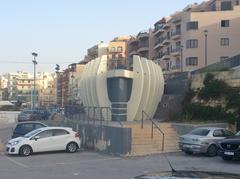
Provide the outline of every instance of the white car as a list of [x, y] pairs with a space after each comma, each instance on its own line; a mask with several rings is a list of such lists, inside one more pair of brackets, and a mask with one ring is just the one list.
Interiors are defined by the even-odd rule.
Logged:
[[70, 128], [64, 127], [43, 127], [45, 128], [40, 128], [35, 130], [28, 133], [22, 137], [20, 137], [9, 140], [6, 146], [6, 150], [7, 154], [19, 154], [24, 156], [28, 156], [36, 152], [58, 151], [65, 150], [70, 153], [73, 153], [77, 151], [80, 146], [81, 141], [80, 139], [80, 135], [79, 133], [74, 131]]

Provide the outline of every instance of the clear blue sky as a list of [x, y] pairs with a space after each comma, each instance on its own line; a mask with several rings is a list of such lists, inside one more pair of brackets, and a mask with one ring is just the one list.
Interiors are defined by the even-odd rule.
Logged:
[[40, 63], [37, 67], [38, 71], [54, 71], [55, 63], [61, 64], [61, 67], [65, 67], [72, 62], [77, 62], [84, 58], [87, 49], [101, 41], [107, 42], [117, 36], [126, 35], [133, 35], [152, 26], [157, 21], [162, 17], [167, 16], [176, 11], [182, 10], [187, 4], [196, 2], [200, 3], [203, 0], [123, 0], [119, 1], [105, 0], [98, 0], [94, 1], [86, 0], [40, 0], [36, 1], [30, 0], [0, 0], [0, 73], [7, 72], [14, 72], [19, 70], [32, 71], [32, 64], [26, 63], [32, 60], [31, 52], [35, 51], [39, 54], [38, 61]]

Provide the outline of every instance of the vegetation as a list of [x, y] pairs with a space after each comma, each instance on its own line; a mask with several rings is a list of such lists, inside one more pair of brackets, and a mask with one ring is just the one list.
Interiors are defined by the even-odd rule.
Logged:
[[[227, 121], [232, 123], [240, 120], [240, 90], [232, 87], [223, 81], [214, 78], [214, 75], [208, 73], [205, 78], [203, 84], [204, 82], [204, 87], [197, 92], [191, 90], [186, 94], [183, 106], [183, 110], [182, 115], [184, 119], [190, 120], [194, 119], [205, 120], [212, 120]], [[217, 101], [224, 101], [224, 105], [220, 105], [212, 106], [208, 105], [209, 101], [210, 102], [214, 100]], [[192, 103], [192, 99], [196, 96], [199, 99], [205, 102], [202, 103]]]

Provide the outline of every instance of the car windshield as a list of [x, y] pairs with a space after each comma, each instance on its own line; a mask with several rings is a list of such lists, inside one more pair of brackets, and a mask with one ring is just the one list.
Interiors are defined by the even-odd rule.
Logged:
[[30, 132], [23, 136], [26, 138], [28, 138], [40, 132], [41, 131], [43, 131], [41, 129], [37, 129], [35, 130]]
[[236, 133], [235, 136], [240, 136], [240, 131]]
[[189, 134], [202, 136], [207, 136], [210, 130], [208, 129], [195, 129]]

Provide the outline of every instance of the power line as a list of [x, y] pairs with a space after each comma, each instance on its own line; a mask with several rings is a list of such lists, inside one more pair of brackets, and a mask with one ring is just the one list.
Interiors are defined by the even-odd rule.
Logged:
[[[47, 65], [54, 64], [52, 65], [59, 64], [67, 64], [78, 63], [76, 62], [70, 62], [72, 61], [65, 62], [58, 61], [54, 62], [38, 62], [38, 64], [43, 65]], [[17, 64], [32, 64], [31, 60], [30, 62], [28, 61], [0, 61], [0, 63], [9, 64], [14, 64], [12, 63]]]

